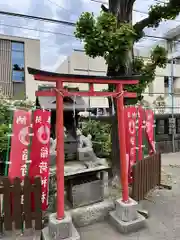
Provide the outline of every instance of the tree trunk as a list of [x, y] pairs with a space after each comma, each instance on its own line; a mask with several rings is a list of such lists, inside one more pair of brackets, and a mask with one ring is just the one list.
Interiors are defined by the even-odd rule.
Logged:
[[[132, 12], [134, 0], [109, 0], [109, 11], [114, 14], [117, 18], [118, 24], [123, 23], [128, 23], [132, 24]], [[133, 53], [133, 49], [129, 49], [131, 50], [127, 51], [126, 56], [125, 65], [121, 67], [117, 73], [115, 69], [110, 68], [110, 66], [108, 66], [107, 76], [115, 76], [132, 75], [132, 67]]]
[[123, 23], [125, 22], [132, 23], [132, 12], [134, 1], [135, 0], [109, 0], [109, 11], [115, 15], [117, 16], [118, 23]]
[[[109, 11], [115, 15], [116, 15], [119, 24], [122, 23], [131, 23], [132, 25], [132, 12], [134, 0], [109, 0]], [[118, 139], [118, 135], [117, 134], [118, 130], [117, 121], [117, 114], [113, 117], [112, 136], [112, 165], [113, 179], [118, 179], [119, 182], [120, 164], [119, 145], [120, 139]], [[107, 76], [131, 76], [132, 74], [132, 67], [133, 53], [133, 49], [131, 49], [127, 52], [126, 56], [125, 65], [121, 67], [118, 71], [110, 66], [111, 64], [108, 65], [107, 74]], [[109, 85], [109, 90], [112, 91], [114, 87], [115, 86]], [[115, 108], [116, 110], [116, 101], [114, 101]]]

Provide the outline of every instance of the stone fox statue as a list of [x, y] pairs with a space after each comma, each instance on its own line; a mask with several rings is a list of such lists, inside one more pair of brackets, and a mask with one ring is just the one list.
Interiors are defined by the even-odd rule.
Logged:
[[[107, 163], [105, 159], [99, 159], [95, 154], [93, 148], [92, 139], [91, 141], [92, 137], [89, 133], [87, 136], [87, 137], [83, 135], [81, 130], [79, 129], [76, 130], [78, 144], [77, 147], [77, 157], [79, 161], [85, 162], [89, 165], [91, 163], [92, 163], [96, 165], [106, 165]], [[56, 154], [56, 138], [55, 140], [51, 138], [50, 141], [50, 154], [55, 156]], [[68, 137], [67, 136], [67, 131], [65, 127], [64, 128], [64, 138]], [[89, 164], [87, 163], [89, 162]]]
[[[56, 154], [56, 139], [50, 138], [50, 154]], [[65, 127], [64, 128], [64, 138], [68, 137], [67, 136], [67, 131]]]

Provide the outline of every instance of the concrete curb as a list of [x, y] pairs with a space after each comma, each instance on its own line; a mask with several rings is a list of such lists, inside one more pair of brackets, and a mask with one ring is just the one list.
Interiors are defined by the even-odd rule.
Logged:
[[102, 202], [100, 202], [92, 205], [71, 210], [70, 213], [72, 217], [73, 223], [74, 223], [76, 227], [82, 227], [102, 221], [107, 218], [109, 217], [109, 212], [114, 210], [115, 209], [115, 205], [114, 201], [109, 200], [105, 200]]

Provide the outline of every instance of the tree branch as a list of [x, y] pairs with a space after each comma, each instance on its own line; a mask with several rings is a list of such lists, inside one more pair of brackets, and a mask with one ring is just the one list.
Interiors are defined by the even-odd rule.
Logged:
[[102, 3], [101, 8], [104, 12], [109, 12], [109, 9], [104, 6], [104, 3], [103, 5]]
[[132, 10], [134, 4], [136, 0], [128, 0], [127, 3], [127, 10], [130, 9]]
[[161, 5], [159, 4], [152, 7], [151, 8], [149, 12], [149, 16], [141, 21], [135, 24], [134, 27], [135, 30], [138, 34], [142, 32], [145, 27], [158, 27], [160, 22], [163, 20], [168, 20], [175, 19], [178, 15], [180, 11], [180, 1], [178, 0], [169, 0], [169, 2], [163, 5]]

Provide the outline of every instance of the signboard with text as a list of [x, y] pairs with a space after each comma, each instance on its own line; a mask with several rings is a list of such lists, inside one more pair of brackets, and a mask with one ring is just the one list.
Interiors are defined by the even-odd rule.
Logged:
[[133, 182], [132, 181], [132, 167], [133, 165], [136, 161], [136, 127], [137, 109], [134, 107], [129, 107], [125, 108], [125, 113], [126, 131], [126, 151], [128, 162], [129, 167], [128, 171], [129, 179], [129, 183]]
[[23, 110], [15, 110], [14, 112], [12, 130], [11, 142], [10, 161], [8, 175], [11, 179], [15, 179], [13, 178], [18, 177], [23, 180], [24, 178], [27, 174], [27, 165], [29, 161], [28, 158], [28, 149], [30, 141], [29, 131], [31, 120], [31, 112]]
[[49, 163], [50, 153], [49, 155], [50, 147], [50, 124], [51, 112], [39, 109], [34, 111], [33, 116], [33, 133], [34, 133], [32, 138], [31, 151], [30, 157], [32, 162], [29, 169], [29, 175], [30, 177], [41, 176], [42, 194], [42, 210], [46, 210], [48, 205], [48, 191], [49, 169]]

